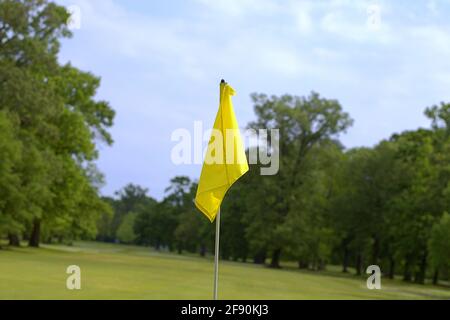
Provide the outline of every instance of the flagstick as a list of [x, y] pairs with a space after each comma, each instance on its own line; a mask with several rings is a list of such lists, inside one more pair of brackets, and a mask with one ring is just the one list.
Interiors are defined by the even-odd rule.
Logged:
[[220, 231], [220, 217], [221, 211], [219, 207], [218, 213], [216, 219], [216, 226], [215, 247], [215, 259], [214, 280], [214, 300], [218, 300], [218, 286], [219, 266], [219, 251], [220, 245], [219, 247]]

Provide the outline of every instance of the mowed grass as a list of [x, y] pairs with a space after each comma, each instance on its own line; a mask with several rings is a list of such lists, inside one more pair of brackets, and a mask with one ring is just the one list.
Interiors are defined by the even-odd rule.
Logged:
[[[212, 259], [198, 258], [193, 256], [159, 253], [140, 247], [81, 242], [72, 247], [62, 246], [45, 246], [39, 249], [21, 248], [0, 250], [0, 299], [210, 299], [212, 295], [213, 264]], [[414, 285], [382, 278], [382, 290], [367, 290], [366, 279], [336, 272], [323, 272], [301, 271], [291, 268], [276, 270], [251, 264], [220, 262], [220, 299], [450, 299], [450, 289], [445, 287]], [[69, 291], [66, 287], [66, 270], [69, 265], [78, 265], [81, 269], [82, 290]]]

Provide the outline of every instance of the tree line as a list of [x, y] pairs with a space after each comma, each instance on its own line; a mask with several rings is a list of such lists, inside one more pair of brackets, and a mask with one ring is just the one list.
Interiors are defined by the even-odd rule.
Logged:
[[[251, 129], [279, 129], [280, 172], [274, 176], [260, 176], [261, 165], [251, 165], [250, 170], [228, 193], [223, 204], [221, 252], [222, 259], [253, 262], [279, 268], [283, 261], [295, 261], [299, 268], [322, 270], [331, 264], [341, 264], [343, 271], [361, 274], [366, 266], [377, 263], [388, 277], [402, 276], [404, 280], [424, 283], [425, 279], [448, 280], [450, 263], [450, 218], [449, 214], [450, 186], [450, 104], [444, 103], [426, 109], [425, 114], [430, 120], [430, 126], [393, 135], [370, 148], [345, 149], [338, 137], [354, 123], [338, 101], [322, 98], [317, 92], [305, 97], [253, 94], [255, 121], [247, 125]], [[176, 177], [172, 179], [161, 202], [153, 199], [144, 188], [131, 184], [118, 191], [115, 197], [100, 197], [99, 190], [104, 178], [95, 165], [98, 143], [113, 144], [108, 130], [113, 124], [114, 112], [107, 102], [94, 99], [101, 80], [88, 72], [81, 71], [68, 64], [59, 64], [58, 57], [61, 38], [72, 36], [66, 25], [68, 14], [63, 7], [44, 0], [5, 0], [0, 2], [0, 237], [14, 246], [26, 240], [30, 246], [39, 246], [40, 242], [70, 242], [76, 239], [92, 239], [141, 245], [180, 253], [191, 252], [204, 256], [213, 252], [214, 228], [192, 203], [198, 186], [188, 177]], [[271, 152], [275, 146], [270, 140], [267, 152]]]
[[[360, 276], [368, 265], [379, 265], [387, 277], [402, 276], [404, 280], [423, 284], [429, 278], [436, 284], [440, 280], [448, 280], [450, 263], [450, 216], [448, 212], [450, 203], [450, 103], [426, 108], [425, 114], [431, 121], [430, 127], [396, 134], [372, 147], [344, 149], [337, 136], [351, 125], [352, 121], [336, 100], [323, 99], [316, 92], [306, 97], [253, 95], [257, 121], [248, 124], [252, 128], [280, 128], [280, 172], [274, 176], [260, 176], [260, 165], [251, 165], [250, 170], [228, 193], [222, 206], [221, 259], [247, 261], [279, 268], [282, 261], [296, 261], [298, 267], [322, 271], [329, 264], [341, 264], [343, 272], [353, 271]], [[198, 185], [188, 177], [179, 176], [172, 179], [164, 199], [158, 202], [147, 195], [148, 190], [132, 184], [119, 191], [114, 198], [106, 199], [114, 209], [113, 217], [105, 215], [99, 222], [98, 240], [152, 246], [158, 250], [198, 253], [202, 256], [213, 253], [215, 229], [193, 204]]]

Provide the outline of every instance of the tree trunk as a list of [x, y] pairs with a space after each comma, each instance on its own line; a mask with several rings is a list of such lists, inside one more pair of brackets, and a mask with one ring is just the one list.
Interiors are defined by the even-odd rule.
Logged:
[[356, 268], [356, 275], [360, 276], [362, 273], [362, 257], [361, 253], [358, 253], [356, 257], [355, 270]]
[[41, 221], [38, 219], [34, 219], [33, 224], [32, 232], [29, 241], [29, 246], [32, 247], [38, 248], [40, 243], [40, 237], [41, 225]]
[[343, 264], [343, 268], [342, 272], [345, 273], [349, 272], [348, 271], [349, 259], [349, 251], [346, 245], [345, 244], [344, 249]]
[[266, 251], [264, 250], [262, 250], [255, 255], [253, 260], [255, 264], [264, 264], [266, 260]]
[[10, 246], [19, 247], [20, 247], [20, 240], [17, 234], [8, 233], [10, 234], [8, 234], [9, 244]]
[[424, 284], [424, 278], [421, 272], [421, 270], [419, 270], [415, 272], [414, 277], [414, 283], [419, 284]]
[[433, 275], [433, 285], [438, 285], [439, 273], [438, 269], [436, 269]]
[[201, 257], [205, 257], [206, 253], [206, 247], [203, 243], [200, 247], [200, 255]]
[[425, 251], [422, 256], [418, 272], [416, 272], [415, 278], [415, 282], [419, 284], [424, 284], [425, 282], [426, 273], [427, 263], [427, 252]]
[[394, 279], [395, 273], [395, 261], [393, 257], [390, 257], [389, 260], [390, 265], [389, 268], [389, 273], [388, 277], [391, 279]]
[[242, 262], [245, 263], [246, 263], [247, 259], [247, 253], [248, 255], [247, 251], [248, 250], [246, 250], [242, 257]]
[[311, 262], [311, 268], [312, 270], [316, 270], [317, 266], [317, 261], [316, 257], [314, 257]]
[[270, 267], [272, 268], [280, 268], [280, 263], [281, 249], [277, 249], [273, 251]]
[[380, 248], [380, 244], [379, 240], [377, 236], [375, 236], [373, 237], [374, 241], [372, 251], [372, 264], [375, 265], [379, 265], [378, 260]]
[[405, 264], [403, 280], [404, 281], [410, 282], [412, 280], [411, 265], [411, 264], [408, 260]]
[[307, 269], [309, 265], [310, 264], [306, 261], [302, 259], [298, 261], [298, 265], [299, 269]]
[[323, 259], [319, 259], [319, 260], [317, 268], [318, 271], [322, 271], [325, 270], [325, 261]]

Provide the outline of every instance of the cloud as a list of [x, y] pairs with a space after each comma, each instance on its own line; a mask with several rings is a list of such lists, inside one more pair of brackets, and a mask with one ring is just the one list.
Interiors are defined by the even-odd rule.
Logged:
[[381, 9], [374, 9], [380, 7], [369, 7], [365, 11], [361, 10], [352, 13], [347, 11], [341, 10], [332, 11], [325, 14], [321, 20], [321, 26], [323, 31], [346, 40], [356, 42], [377, 42], [384, 45], [392, 43], [395, 38], [389, 25], [388, 21], [383, 18]]
[[311, 15], [312, 6], [310, 2], [299, 2], [295, 1], [290, 3], [289, 7], [289, 11], [288, 13], [294, 15], [295, 24], [299, 33], [303, 35], [311, 34], [313, 27], [313, 19]]
[[423, 48], [428, 48], [436, 53], [443, 54], [447, 56], [450, 54], [450, 28], [447, 26], [424, 25], [420, 26], [414, 26], [408, 29], [409, 35], [412, 39], [414, 39], [419, 43], [421, 43]]
[[[315, 59], [306, 61], [307, 54], [300, 54], [306, 48], [301, 42], [313, 33], [323, 32], [352, 41], [362, 41], [376, 38], [387, 39], [385, 32], [374, 35], [360, 26], [364, 24], [364, 16], [358, 21], [340, 11], [327, 12], [322, 4], [310, 1], [301, 2], [291, 1], [284, 6], [273, 0], [215, 0], [196, 0], [199, 6], [186, 15], [163, 18], [130, 11], [113, 0], [99, 0], [95, 1], [77, 0], [76, 2], [83, 10], [83, 28], [91, 34], [91, 39], [95, 38], [95, 44], [113, 53], [118, 54], [130, 59], [141, 61], [152, 68], [158, 66], [159, 72], [173, 76], [174, 70], [193, 81], [201, 81], [207, 78], [206, 74], [211, 70], [227, 69], [232, 72], [238, 72], [243, 64], [248, 69], [283, 75], [294, 74], [303, 69], [315, 64]], [[219, 14], [226, 14], [235, 17], [246, 15], [246, 19], [228, 21]], [[342, 1], [333, 1], [331, 8], [339, 11], [342, 5], [350, 5]], [[321, 29], [316, 31], [314, 21], [321, 22]], [[257, 14], [270, 14], [270, 17], [258, 18]], [[295, 39], [296, 33], [299, 38]]]
[[[97, 44], [110, 51], [128, 58], [148, 62], [157, 63], [161, 72], [170, 72], [175, 70], [191, 80], [198, 81], [204, 79], [208, 70], [230, 66], [229, 61], [236, 61], [230, 65], [239, 68], [239, 62], [245, 63], [247, 68], [256, 69], [264, 69], [282, 74], [289, 72], [289, 61], [294, 72], [297, 68], [299, 59], [289, 52], [282, 42], [278, 42], [276, 49], [267, 45], [277, 36], [264, 34], [253, 30], [248, 32], [239, 25], [218, 26], [215, 16], [195, 22], [187, 19], [163, 19], [156, 17], [151, 18], [128, 11], [111, 0], [93, 1], [78, 0], [77, 4], [81, 7], [83, 14], [84, 28], [96, 38]], [[240, 1], [217, 1], [213, 2], [202, 0], [211, 10], [223, 10], [232, 15], [241, 15], [246, 14], [248, 9], [254, 8], [256, 2], [252, 0]], [[268, 12], [272, 8], [271, 1], [257, 2], [258, 12]], [[271, 64], [266, 63], [255, 65], [258, 61], [271, 62], [264, 57], [273, 59]], [[209, 30], [216, 27], [220, 30], [215, 34], [211, 34]], [[262, 55], [261, 60], [254, 56], [259, 53]], [[216, 41], [216, 37], [223, 37], [221, 41]], [[240, 39], [239, 43], [235, 42], [236, 38]]]
[[435, 15], [435, 16], [439, 14], [439, 10], [436, 1], [432, 0], [428, 0], [427, 3], [427, 8], [431, 13], [431, 14]]
[[306, 66], [303, 66], [301, 61], [298, 55], [294, 52], [283, 49], [284, 50], [276, 49], [272, 49], [268, 50], [264, 50], [259, 57], [258, 61], [260, 62], [260, 65], [264, 66], [270, 70], [273, 70], [274, 72], [282, 74], [286, 76], [293, 76], [298, 74], [303, 71], [306, 71]]
[[[370, 145], [394, 132], [423, 125], [422, 112], [426, 106], [449, 99], [450, 67], [450, 23], [437, 15], [430, 3], [417, 3], [406, 7], [395, 2], [383, 0], [358, 1], [342, 0], [325, 1], [309, 0], [198, 0], [171, 2], [156, 2], [105, 0], [56, 0], [66, 5], [77, 4], [82, 10], [81, 30], [75, 30], [75, 37], [63, 45], [63, 56], [68, 60], [83, 62], [81, 66], [103, 77], [101, 92], [102, 98], [109, 99], [118, 112], [117, 121], [113, 134], [117, 143], [111, 150], [102, 151], [102, 167], [112, 183], [108, 190], [118, 189], [124, 183], [133, 180], [140, 182], [156, 175], [158, 181], [168, 181], [174, 169], [167, 163], [170, 152], [170, 134], [172, 129], [183, 127], [190, 128], [195, 119], [213, 120], [215, 115], [217, 81], [223, 76], [235, 85], [238, 92], [236, 104], [242, 126], [253, 117], [248, 93], [257, 91], [273, 94], [291, 93], [303, 96], [311, 90], [319, 91], [324, 97], [338, 99], [346, 110], [356, 119], [356, 124], [343, 139], [348, 146]], [[380, 27], [375, 29], [368, 28], [368, 6], [376, 4], [381, 8]], [[147, 160], [159, 173], [144, 168], [147, 176], [138, 173]], [[122, 167], [131, 163], [134, 167], [129, 177]], [[439, 10], [449, 9], [439, 2]], [[156, 152], [162, 157], [153, 157]], [[190, 174], [194, 169], [186, 169]]]

